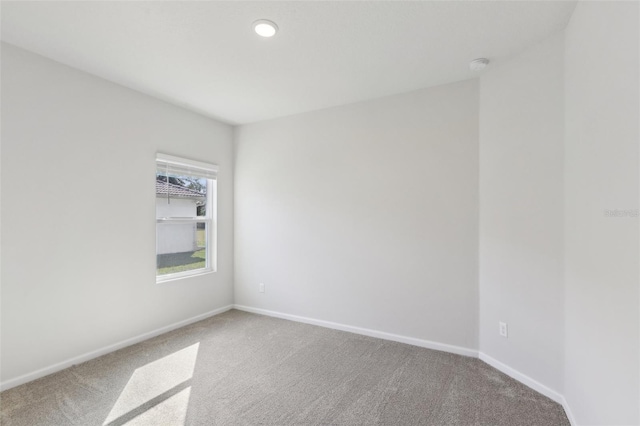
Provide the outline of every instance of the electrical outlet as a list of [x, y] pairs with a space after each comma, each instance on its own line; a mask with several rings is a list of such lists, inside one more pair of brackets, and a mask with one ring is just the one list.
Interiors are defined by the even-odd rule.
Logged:
[[508, 327], [507, 323], [503, 322], [499, 322], [499, 332], [500, 336], [507, 338], [508, 338]]
[[260, 293], [264, 293], [265, 291], [265, 287], [264, 283], [260, 283], [259, 286], [259, 291]]

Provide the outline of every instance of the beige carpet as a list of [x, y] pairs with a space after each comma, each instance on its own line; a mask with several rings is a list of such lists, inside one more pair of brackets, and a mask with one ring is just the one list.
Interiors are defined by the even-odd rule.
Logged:
[[563, 409], [556, 403], [511, 379], [479, 360], [318, 327], [246, 313], [234, 310], [149, 340], [1, 393], [1, 425], [148, 425], [159, 426], [182, 425], [550, 425], [569, 425]]

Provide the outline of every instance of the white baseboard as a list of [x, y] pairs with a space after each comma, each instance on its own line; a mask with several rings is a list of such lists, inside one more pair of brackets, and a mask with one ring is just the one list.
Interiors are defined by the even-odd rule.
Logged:
[[578, 426], [567, 402], [564, 396], [530, 377], [477, 350], [441, 343], [369, 329], [295, 315], [241, 305], [232, 306], [238, 310], [324, 327], [382, 339], [394, 341], [431, 349], [448, 352], [460, 355], [478, 358], [507, 375], [558, 403], [563, 407], [572, 426]]
[[564, 401], [564, 399], [562, 395], [532, 378], [487, 355], [481, 351], [479, 354], [479, 359], [490, 365], [500, 371], [540, 393], [546, 396], [556, 402], [562, 405]]
[[448, 352], [460, 355], [478, 358], [516, 380], [562, 405], [572, 426], [578, 426], [566, 400], [564, 396], [530, 377], [477, 350], [446, 344], [374, 330], [306, 317], [236, 304], [232, 307], [238, 310], [319, 326], [387, 340], [399, 342], [421, 347]]
[[523, 384], [546, 396], [563, 407], [569, 421], [572, 426], [579, 426], [566, 400], [563, 395], [530, 377], [520, 372], [497, 360], [482, 352], [479, 352], [479, 359]]
[[564, 396], [528, 376], [477, 350], [400, 335], [322, 320], [241, 305], [228, 305], [158, 329], [119, 342], [84, 354], [0, 383], [0, 391], [8, 389], [40, 378], [80, 363], [84, 362], [190, 324], [234, 309], [323, 327], [412, 345], [429, 349], [437, 350], [480, 359], [500, 371], [558, 403], [562, 405], [572, 426], [579, 426]]
[[8, 389], [37, 379], [70, 367], [73, 365], [79, 364], [106, 354], [117, 350], [140, 342], [176, 329], [219, 314], [228, 311], [233, 308], [233, 304], [223, 307], [169, 325], [113, 344], [66, 360], [44, 368], [20, 376], [0, 383], [0, 391]]
[[562, 403], [561, 403], [564, 409], [571, 426], [578, 426], [578, 424], [568, 404], [568, 403], [564, 397], [562, 397]]
[[234, 305], [235, 309], [252, 313], [294, 321], [352, 333], [372, 337], [393, 341], [450, 353], [478, 358], [478, 350], [468, 348], [425, 340], [406, 336], [353, 326], [322, 320], [294, 315], [241, 305]]

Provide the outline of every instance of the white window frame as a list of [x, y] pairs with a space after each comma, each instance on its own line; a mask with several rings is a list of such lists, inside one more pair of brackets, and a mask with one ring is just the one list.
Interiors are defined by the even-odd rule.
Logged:
[[168, 217], [158, 218], [156, 213], [156, 262], [158, 254], [158, 234], [159, 224], [182, 223], [191, 223], [195, 224], [204, 222], [206, 231], [205, 238], [205, 267], [193, 270], [161, 275], [158, 276], [156, 263], [156, 284], [216, 272], [217, 266], [217, 181], [218, 165], [205, 163], [180, 157], [157, 153], [156, 158], [156, 173], [164, 167], [170, 168], [186, 169], [185, 176], [192, 176], [207, 179], [206, 216], [182, 217]]

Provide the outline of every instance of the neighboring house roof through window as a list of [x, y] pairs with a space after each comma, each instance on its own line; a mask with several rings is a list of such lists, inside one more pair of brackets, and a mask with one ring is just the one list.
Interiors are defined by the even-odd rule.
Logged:
[[205, 195], [199, 192], [182, 186], [176, 185], [172, 183], [168, 183], [164, 181], [156, 180], [156, 197], [167, 197], [167, 190], [170, 198], [182, 198], [198, 200], [205, 200]]

